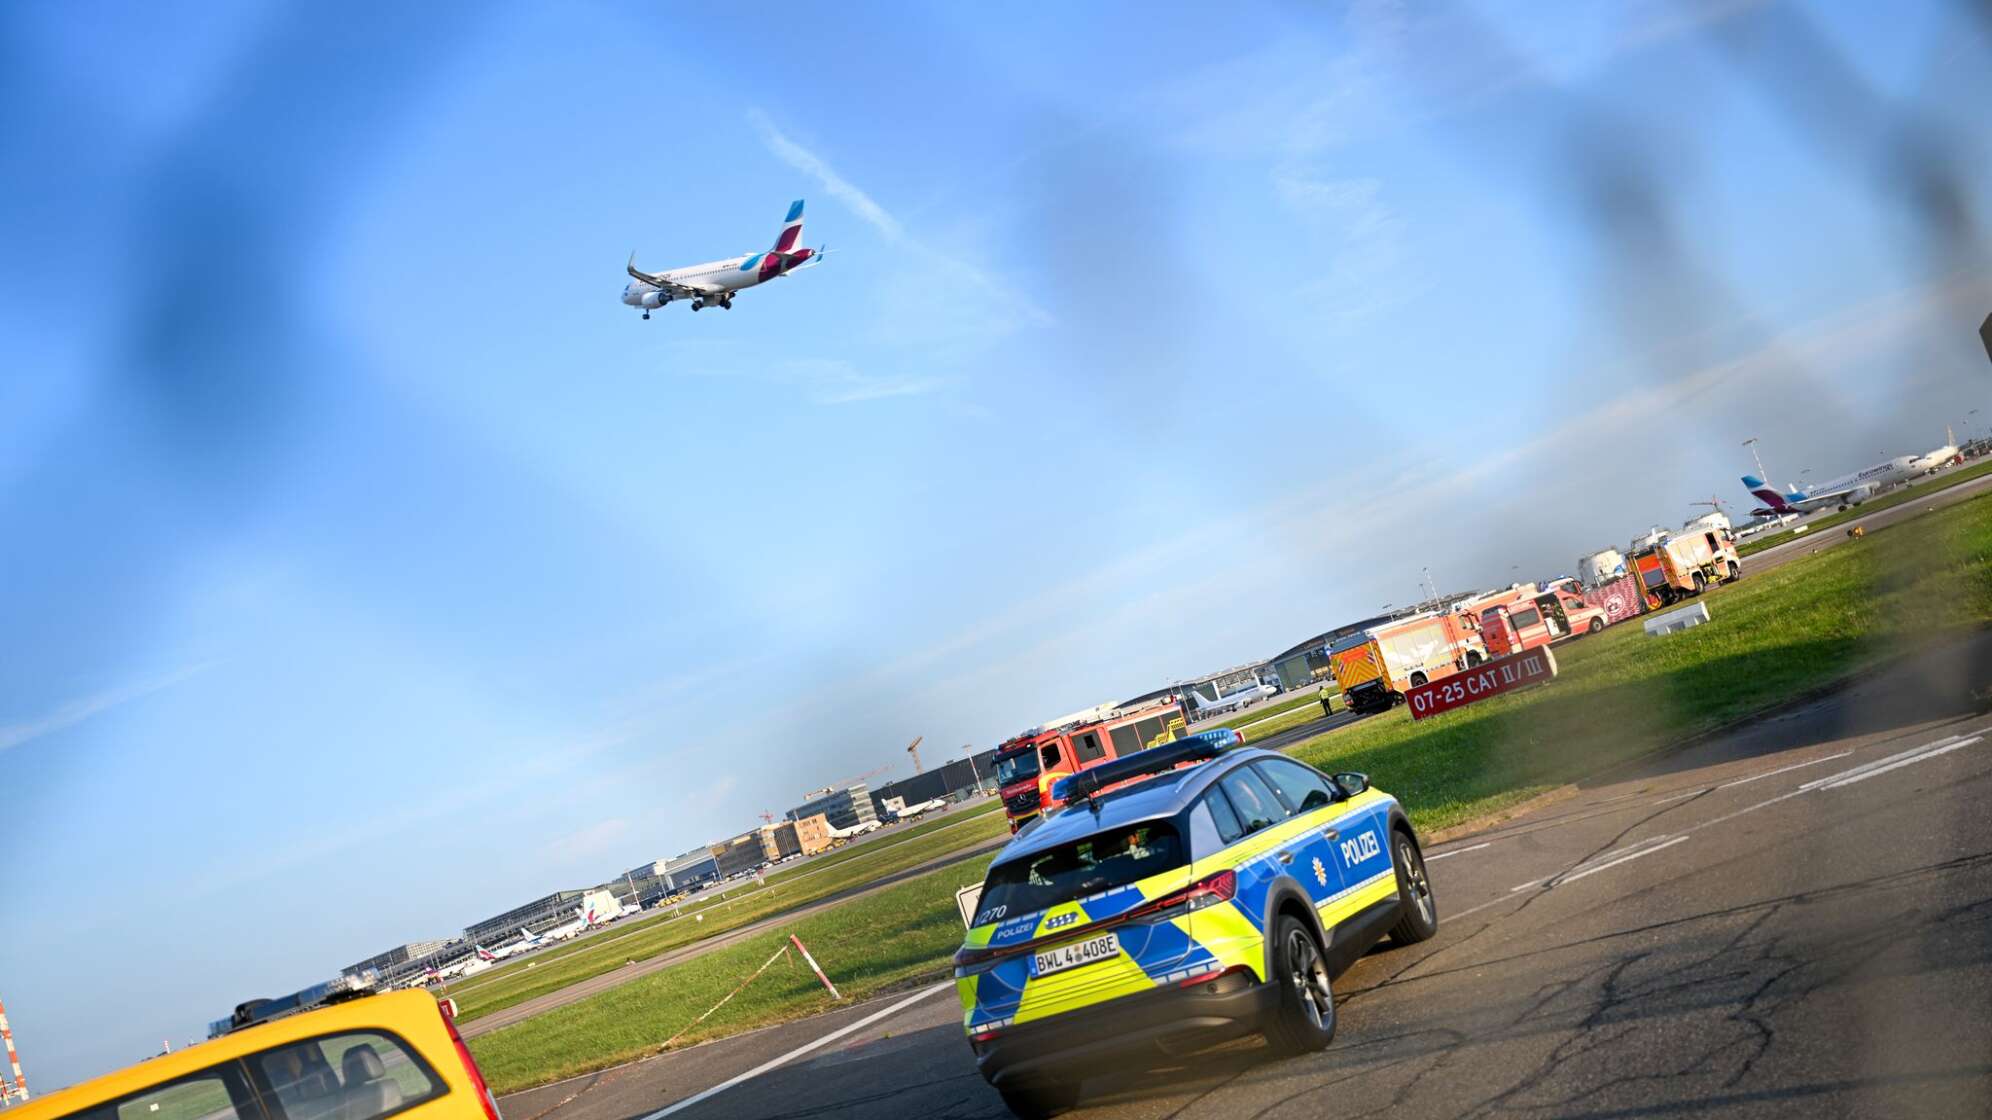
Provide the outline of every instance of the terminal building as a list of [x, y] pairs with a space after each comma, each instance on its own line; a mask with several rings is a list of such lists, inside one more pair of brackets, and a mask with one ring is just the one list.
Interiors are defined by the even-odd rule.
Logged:
[[721, 877], [717, 862], [708, 847], [700, 847], [679, 856], [665, 864], [665, 875], [667, 884], [673, 892], [686, 890], [708, 883], [716, 881]]
[[720, 878], [727, 878], [752, 870], [765, 862], [759, 830], [753, 830], [728, 839], [711, 844], [708, 849], [716, 865]]
[[878, 819], [878, 813], [866, 785], [861, 782], [842, 787], [827, 788], [812, 792], [804, 803], [786, 812], [786, 819], [793, 821], [820, 814], [825, 817], [829, 827], [837, 829], [846, 829]]
[[995, 771], [996, 750], [992, 748], [968, 757], [951, 761], [908, 778], [889, 783], [869, 794], [876, 816], [886, 817], [885, 801], [896, 797], [909, 806], [936, 799], [958, 800], [974, 795], [980, 790], [993, 790], [996, 784]]
[[402, 967], [414, 964], [441, 951], [455, 939], [439, 939], [408, 943], [375, 955], [341, 970], [342, 976], [357, 977], [369, 972], [374, 972], [385, 978], [406, 970]]
[[587, 892], [580, 890], [558, 891], [467, 927], [464, 932], [465, 939], [474, 943], [496, 941], [523, 928], [534, 932], [560, 924], [570, 919], [571, 913], [581, 902]]

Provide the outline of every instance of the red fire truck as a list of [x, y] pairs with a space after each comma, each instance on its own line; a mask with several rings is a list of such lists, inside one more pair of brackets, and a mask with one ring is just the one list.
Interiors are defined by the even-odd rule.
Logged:
[[1480, 635], [1490, 657], [1504, 657], [1579, 634], [1601, 632], [1611, 621], [1604, 609], [1589, 604], [1566, 588], [1558, 587], [1542, 594], [1486, 607], [1482, 612]]
[[1027, 731], [999, 745], [995, 762], [999, 790], [1012, 833], [1058, 806], [1050, 792], [1057, 779], [1146, 748], [1172, 741], [1185, 735], [1186, 722], [1180, 704], [1172, 701], [1137, 708], [1116, 710], [1101, 718]]

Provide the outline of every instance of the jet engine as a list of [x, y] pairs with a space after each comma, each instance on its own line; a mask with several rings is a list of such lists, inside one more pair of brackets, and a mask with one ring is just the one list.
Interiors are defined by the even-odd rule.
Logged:
[[651, 291], [646, 293], [641, 297], [640, 306], [647, 310], [653, 310], [661, 307], [670, 301], [670, 297], [662, 291]]

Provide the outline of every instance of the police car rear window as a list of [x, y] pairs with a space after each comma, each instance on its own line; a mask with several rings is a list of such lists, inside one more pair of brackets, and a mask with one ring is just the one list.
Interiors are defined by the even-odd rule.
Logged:
[[1165, 822], [1153, 821], [1105, 829], [1088, 837], [1005, 862], [990, 869], [980, 901], [982, 914], [1022, 915], [1121, 886], [1186, 865], [1181, 839], [1174, 827]]

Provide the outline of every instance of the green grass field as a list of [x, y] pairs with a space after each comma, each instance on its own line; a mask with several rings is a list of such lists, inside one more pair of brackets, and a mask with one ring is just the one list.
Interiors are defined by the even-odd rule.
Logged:
[[1815, 517], [1802, 523], [1807, 531], [1801, 535], [1789, 529], [1758, 536], [1739, 544], [1739, 556], [1747, 556], [1795, 539], [1835, 527], [1853, 519], [1920, 498], [1927, 497], [1950, 487], [1992, 472], [1992, 457], [1911, 487], [1898, 489], [1891, 493], [1867, 501], [1859, 507]]
[[[1925, 642], [1992, 622], [1992, 494], [1869, 534], [1866, 539], [1708, 593], [1711, 624], [1656, 639], [1629, 625], [1558, 647], [1559, 679], [1414, 725], [1403, 708], [1297, 744], [1290, 753], [1327, 770], [1361, 770], [1400, 799], [1419, 827], [1427, 832], [1483, 817], [1549, 788], [1774, 706]], [[979, 877], [988, 860], [982, 857], [937, 871], [474, 1040], [471, 1046], [498, 1092], [507, 1092], [638, 1057], [653, 1051], [752, 972], [791, 930], [800, 934], [847, 996], [860, 997], [944, 972], [962, 933], [952, 893]], [[829, 1004], [806, 970], [780, 962], [680, 1044], [813, 1014]]]
[[848, 846], [841, 850], [820, 856], [801, 865], [781, 868], [765, 877], [770, 883], [816, 873], [860, 857], [868, 857], [887, 847], [928, 836], [943, 829], [950, 829], [971, 819], [1000, 810], [1002, 802], [993, 796], [968, 808], [954, 810], [944, 816], [932, 820], [894, 827], [890, 832], [864, 844]]
[[[1307, 686], [1280, 699], [1253, 707], [1246, 712], [1209, 725], [1208, 728], [1223, 727], [1236, 729], [1263, 720], [1311, 710], [1314, 717], [1319, 717], [1320, 713], [1316, 686]], [[1250, 734], [1257, 736], [1269, 733], [1266, 728], [1284, 728], [1294, 723], [1282, 723], [1277, 726], [1270, 724], [1253, 728]]]
[[1007, 834], [1007, 820], [999, 813], [982, 812], [963, 818], [941, 818], [922, 843], [868, 844], [856, 847], [852, 859], [810, 873], [739, 891], [727, 898], [684, 911], [682, 917], [654, 919], [604, 933], [482, 973], [448, 988], [466, 1022], [588, 978], [594, 977], [809, 903]]
[[[689, 961], [470, 1041], [472, 1051], [495, 1092], [504, 1093], [647, 1055], [722, 999], [773, 954], [791, 932], [799, 936], [848, 1000], [859, 999], [917, 980], [940, 977], [963, 933], [952, 895], [958, 888], [980, 880], [990, 860], [984, 855]], [[823, 1011], [833, 1003], [806, 966], [792, 958], [780, 961], [677, 1044], [685, 1045]]]

